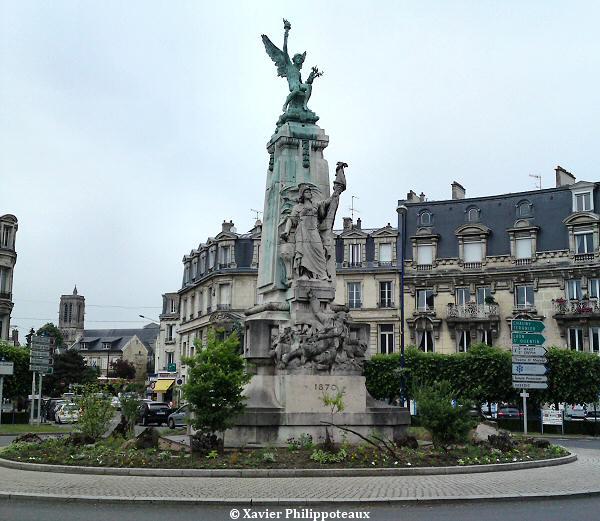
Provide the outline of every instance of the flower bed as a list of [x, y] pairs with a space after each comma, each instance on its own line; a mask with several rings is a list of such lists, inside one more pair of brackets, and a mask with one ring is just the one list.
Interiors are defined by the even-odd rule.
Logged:
[[122, 438], [110, 439], [92, 445], [76, 446], [68, 443], [66, 439], [51, 439], [38, 443], [13, 443], [1, 452], [0, 457], [20, 462], [100, 467], [153, 468], [242, 469], [294, 469], [343, 468], [396, 468], [480, 465], [540, 460], [564, 456], [569, 453], [559, 446], [537, 447], [529, 440], [516, 441], [516, 446], [504, 453], [485, 444], [470, 445], [444, 450], [428, 446], [415, 449], [405, 447], [396, 449], [396, 457], [365, 444], [356, 446], [344, 445], [329, 453], [321, 448], [294, 440], [286, 447], [257, 449], [227, 450], [221, 455], [215, 451], [203, 455], [156, 449], [137, 449], [124, 447]]

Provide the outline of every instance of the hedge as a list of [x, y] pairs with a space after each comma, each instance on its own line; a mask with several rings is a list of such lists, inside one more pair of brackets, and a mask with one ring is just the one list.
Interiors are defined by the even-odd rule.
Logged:
[[[512, 388], [512, 367], [511, 352], [507, 349], [480, 344], [472, 347], [468, 353], [452, 354], [425, 353], [412, 347], [406, 350], [404, 373], [400, 368], [400, 355], [396, 353], [388, 355], [375, 355], [365, 363], [364, 373], [368, 391], [375, 398], [392, 402], [398, 399], [402, 374], [405, 378], [408, 395], [413, 397], [418, 387], [431, 385], [435, 381], [446, 380], [451, 382], [458, 398], [472, 399], [478, 402], [516, 402], [519, 391]], [[560, 348], [551, 348], [548, 353], [548, 390], [529, 390], [532, 408], [543, 402], [566, 403], [589, 403], [597, 400], [600, 393], [600, 356], [590, 353], [576, 352]]]

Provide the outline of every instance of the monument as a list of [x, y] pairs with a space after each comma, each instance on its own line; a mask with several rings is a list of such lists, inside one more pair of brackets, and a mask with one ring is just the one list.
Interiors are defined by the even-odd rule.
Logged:
[[283, 51], [264, 34], [262, 38], [267, 53], [276, 65], [278, 74], [287, 79], [289, 91], [274, 133], [266, 145], [269, 154], [261, 240], [258, 283], [258, 305], [246, 312], [244, 354], [256, 374], [246, 390], [247, 408], [226, 438], [227, 445], [282, 444], [291, 436], [309, 433], [316, 440], [325, 434], [324, 421], [332, 420], [328, 409], [323, 403], [324, 396], [342, 393], [345, 409], [335, 420], [365, 435], [377, 431], [391, 438], [401, 434], [411, 419], [406, 410], [376, 401], [368, 395], [362, 374], [367, 347], [367, 331], [359, 325], [351, 323], [346, 306], [334, 304], [336, 270], [334, 224], [341, 194], [346, 190], [346, 163], [338, 162], [331, 192], [328, 163], [322, 154], [330, 139], [316, 123], [319, 117], [308, 107], [314, 80], [324, 74], [314, 66], [304, 83], [301, 72], [307, 52], [289, 57], [288, 40], [291, 24], [284, 19]]

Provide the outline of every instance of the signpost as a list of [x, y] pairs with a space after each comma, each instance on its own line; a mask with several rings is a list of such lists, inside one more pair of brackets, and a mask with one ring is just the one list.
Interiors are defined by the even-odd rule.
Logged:
[[549, 409], [541, 409], [541, 433], [544, 434], [544, 425], [561, 425], [562, 434], [564, 435], [564, 420], [563, 411], [559, 410]]
[[29, 370], [33, 372], [32, 379], [32, 400], [30, 418], [30, 423], [34, 423], [34, 417], [35, 399], [36, 373], [39, 373], [39, 383], [37, 412], [37, 423], [41, 424], [41, 412], [42, 390], [43, 374], [52, 374], [53, 370], [53, 356], [52, 351], [54, 339], [48, 336], [31, 336], [31, 346]]
[[0, 425], [2, 421], [3, 401], [3, 390], [4, 376], [10, 376], [14, 374], [14, 362], [9, 362], [2, 360], [0, 363]]
[[546, 339], [542, 333], [546, 327], [543, 322], [535, 320], [528, 320], [516, 319], [511, 321], [512, 355], [512, 386], [516, 389], [522, 389], [520, 395], [523, 400], [524, 424], [524, 434], [528, 433], [527, 418], [527, 399], [529, 395], [526, 389], [547, 389], [547, 360], [546, 356], [547, 350], [543, 346]]

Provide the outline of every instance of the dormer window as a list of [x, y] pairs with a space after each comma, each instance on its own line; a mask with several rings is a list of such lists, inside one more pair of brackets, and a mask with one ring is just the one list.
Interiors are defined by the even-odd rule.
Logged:
[[88, 345], [87, 342], [81, 342], [80, 345], [80, 349], [82, 350], [86, 350], [88, 349]]
[[381, 243], [379, 246], [379, 261], [380, 265], [392, 265], [392, 243]]
[[11, 248], [12, 245], [11, 242], [12, 227], [5, 225], [4, 225], [2, 229], [2, 234], [1, 238], [0, 247], [5, 248]]
[[362, 262], [362, 255], [361, 244], [348, 244], [349, 252], [349, 260], [350, 266], [361, 266]]
[[431, 226], [433, 218], [432, 213], [427, 210], [423, 210], [419, 215], [419, 222], [421, 226]]
[[584, 212], [593, 210], [591, 192], [587, 191], [589, 192], [574, 193], [573, 198], [573, 212]]
[[532, 206], [530, 202], [528, 201], [522, 201], [517, 204], [516, 209], [517, 218], [526, 218], [531, 216], [532, 214]]
[[106, 350], [107, 350], [111, 349], [112, 345], [110, 342], [103, 342], [102, 344], [102, 348]]

